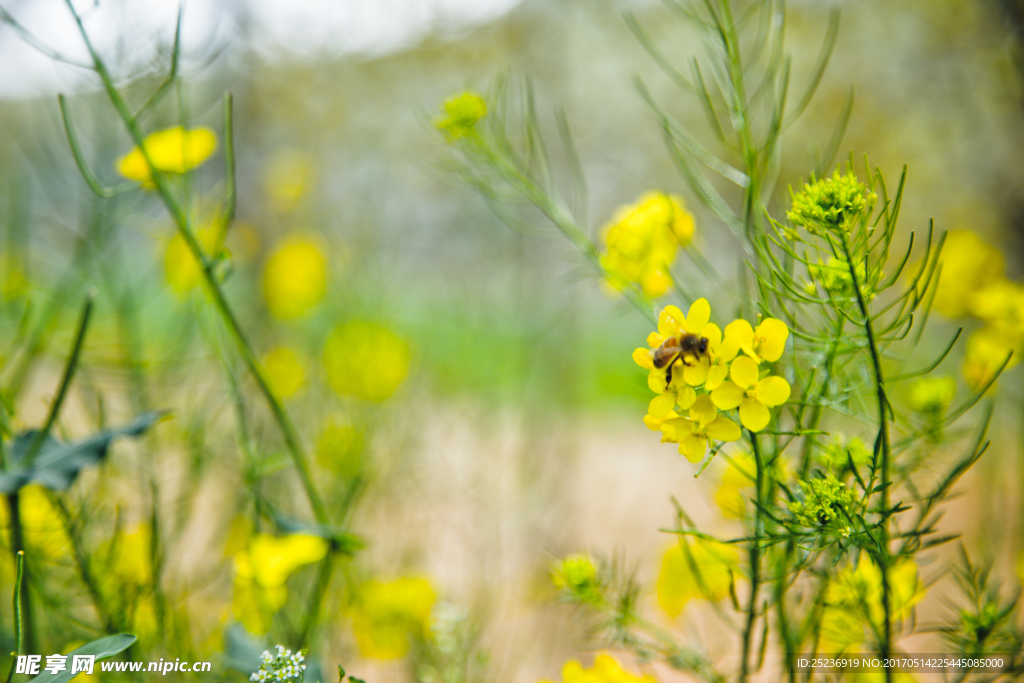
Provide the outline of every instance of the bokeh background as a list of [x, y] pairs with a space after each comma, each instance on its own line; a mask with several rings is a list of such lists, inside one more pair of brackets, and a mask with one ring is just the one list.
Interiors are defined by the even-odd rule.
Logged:
[[[697, 245], [724, 273], [736, 272], [735, 244], [687, 192], [631, 79], [638, 77], [683, 120], [700, 123], [703, 113], [658, 70], [622, 19], [631, 10], [669, 56], [682, 65], [700, 46], [660, 2], [613, 0], [223, 1], [184, 5], [182, 84], [146, 124], [154, 130], [185, 119], [220, 131], [222, 92], [234, 93], [239, 219], [228, 240], [233, 265], [226, 289], [269, 367], [311, 453], [326, 499], [359, 496], [344, 524], [368, 543], [340, 572], [362, 578], [427, 577], [437, 597], [465, 608], [490, 680], [529, 681], [557, 676], [562, 661], [594, 647], [586, 623], [554, 600], [547, 573], [553, 558], [583, 550], [613, 558], [652, 590], [674, 516], [671, 495], [711, 531], [729, 533], [713, 497], [724, 469], [715, 464], [702, 475], [644, 428], [645, 375], [629, 357], [649, 331], [646, 322], [587, 273], [577, 257], [539, 217], [510, 230], [481, 199], [438, 168], [438, 141], [430, 126], [444, 98], [468, 87], [484, 90], [500, 74], [532, 77], [542, 121], [554, 135], [556, 107], [563, 107], [573, 128], [588, 182], [587, 227], [597, 234], [617, 207], [654, 188], [682, 195], [697, 216]], [[89, 73], [45, 57], [6, 26], [0, 27], [0, 275], [4, 346], [25, 326], [45, 330], [18, 400], [16, 426], [39, 424], [62, 365], [83, 294], [91, 286], [98, 292], [94, 325], [62, 424], [64, 434], [81, 435], [98, 425], [123, 423], [142, 409], [169, 408], [174, 416], [137, 444], [118, 445], [102, 469], [87, 472], [69, 495], [99, 520], [87, 543], [99, 550], [117, 529], [146, 529], [153, 510], [160, 510], [166, 561], [159, 572], [176, 608], [189, 611], [194, 633], [160, 643], [219, 657], [226, 627], [238, 619], [233, 556], [249, 499], [218, 344], [225, 344], [170, 222], [150, 194], [139, 192], [102, 203], [88, 191], [69, 153], [55, 93], [67, 93], [89, 161], [106, 182], [117, 182], [115, 164], [132, 146]], [[856, 100], [842, 153], [866, 154], [893, 178], [910, 165], [902, 229], [970, 229], [1002, 251], [1010, 279], [1019, 280], [1024, 249], [1024, 12], [1011, 0], [864, 0], [834, 3], [790, 1], [787, 40], [798, 84], [811, 68], [833, 6], [842, 9], [840, 39], [809, 115], [787, 133], [778, 200], [812, 168], [813, 144], [824, 144], [852, 86]], [[1000, 383], [1007, 399], [989, 453], [968, 480], [943, 530], [965, 533], [972, 551], [993, 559], [1010, 582], [1024, 536], [1018, 371]], [[171, 50], [177, 4], [111, 1], [85, 11], [86, 24], [122, 76], [143, 74], [135, 85], [158, 83]], [[91, 638], [91, 610], [57, 536], [38, 540], [51, 545], [36, 606], [41, 641], [58, 648]], [[404, 660], [360, 659], [343, 579], [324, 607], [320, 657], [329, 670], [339, 660], [371, 682], [423, 678]], [[299, 516], [309, 516], [263, 405], [254, 393], [250, 406], [267, 496]], [[38, 0], [6, 4], [6, 9], [46, 44], [75, 60], [85, 55], [61, 2]], [[216, 157], [195, 174], [200, 220], [216, 207], [222, 168]], [[287, 302], [303, 296], [301, 272], [323, 268], [323, 292], [291, 311]], [[696, 605], [671, 623], [683, 633], [717, 633]], [[331, 376], [368, 363], [394, 369], [354, 387]], [[309, 566], [290, 578], [291, 596], [303, 595], [316, 578]], [[274, 258], [297, 244], [291, 264], [274, 277]], [[936, 343], [963, 321], [936, 320]], [[4, 381], [17, 372], [16, 356], [5, 356]], [[116, 571], [109, 578], [112, 593], [130, 579]], [[12, 570], [5, 554], [2, 581], [7, 595]]]

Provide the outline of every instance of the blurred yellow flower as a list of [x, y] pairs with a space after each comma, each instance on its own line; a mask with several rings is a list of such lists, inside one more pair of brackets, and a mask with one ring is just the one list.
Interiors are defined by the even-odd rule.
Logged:
[[927, 416], [937, 418], [943, 415], [951, 403], [956, 393], [956, 381], [953, 377], [945, 376], [938, 376], [930, 377], [926, 376], [916, 380], [909, 386], [907, 400], [912, 409]]
[[327, 261], [320, 246], [312, 240], [296, 235], [291, 235], [282, 240], [266, 262], [263, 279], [263, 291], [270, 313], [281, 319], [291, 319], [303, 316], [325, 297], [327, 286]]
[[709, 396], [705, 394], [697, 397], [689, 411], [689, 418], [681, 417], [666, 418], [659, 426], [663, 434], [662, 442], [679, 443], [679, 452], [691, 462], [697, 463], [702, 460], [713, 441], [738, 441], [742, 435], [740, 427], [726, 417], [718, 417], [718, 411]]
[[[180, 295], [186, 294], [192, 289], [202, 283], [203, 276], [200, 264], [179, 231], [175, 231], [164, 252], [164, 269], [167, 282], [172, 291]], [[196, 234], [197, 240], [208, 257], [214, 248], [218, 233], [212, 225], [201, 229]]]
[[350, 478], [358, 475], [362, 468], [362, 454], [365, 443], [365, 436], [362, 429], [348, 422], [330, 422], [320, 434], [317, 441], [317, 462], [323, 467], [341, 476]]
[[[577, 660], [570, 660], [563, 665], [561, 683], [656, 683], [656, 679], [649, 675], [634, 675], [624, 670], [615, 658], [606, 653], [600, 653], [596, 656], [592, 669], [585, 669]], [[543, 680], [538, 683], [554, 683], [547, 680]]]
[[673, 545], [663, 556], [660, 573], [657, 582], [657, 597], [659, 605], [669, 616], [677, 617], [692, 598], [720, 600], [729, 594], [739, 568], [739, 551], [733, 546], [703, 539], [684, 540], [679, 544]]
[[1002, 328], [1018, 337], [1024, 335], [1024, 286], [1001, 277], [991, 281], [984, 287], [976, 291], [969, 301], [969, 313], [989, 324]]
[[310, 154], [294, 149], [280, 149], [273, 154], [266, 167], [263, 183], [265, 193], [275, 210], [285, 212], [293, 210], [308, 193], [313, 179], [313, 164]]
[[361, 656], [379, 659], [394, 659], [404, 656], [410, 648], [410, 637], [419, 636], [427, 632], [433, 607], [437, 599], [435, 591], [426, 578], [401, 578], [390, 582], [370, 581], [363, 584], [356, 593], [352, 609], [353, 629]]
[[329, 550], [326, 539], [306, 534], [292, 534], [281, 538], [266, 534], [259, 534], [251, 539], [247, 549], [235, 554], [235, 569], [233, 610], [235, 615], [251, 633], [264, 633], [269, 629], [272, 615], [287, 603], [287, 589], [285, 584], [289, 576], [301, 566], [321, 560]]
[[1011, 353], [1006, 369], [1013, 367], [1020, 361], [1019, 340], [1013, 336], [993, 326], [987, 326], [973, 332], [967, 341], [964, 361], [963, 372], [968, 385], [975, 390], [979, 390], [992, 379]]
[[1022, 550], [1018, 558], [1017, 566], [1017, 570], [1018, 576], [1023, 584], [1024, 582], [1024, 550]]
[[467, 91], [447, 100], [444, 105], [445, 115], [435, 120], [435, 126], [453, 140], [477, 136], [476, 124], [487, 115], [488, 109], [485, 101], [478, 93], [471, 91]]
[[752, 497], [748, 491], [753, 489], [755, 484], [756, 466], [753, 457], [746, 455], [741, 457], [734, 458], [723, 475], [721, 483], [715, 495], [715, 501], [724, 516], [733, 519], [742, 519], [747, 515], [748, 499]]
[[119, 535], [107, 544], [107, 552], [111, 553], [107, 559], [107, 574], [114, 579], [114, 590], [121, 592], [146, 586], [152, 582], [151, 546], [152, 538], [149, 524], [139, 523], [130, 530]]
[[678, 246], [688, 246], [695, 232], [693, 215], [686, 211], [683, 200], [677, 196], [654, 192], [642, 196], [636, 204], [620, 207], [604, 230], [605, 253], [601, 257], [601, 262], [608, 274], [610, 285], [619, 290], [632, 285], [639, 286], [645, 297], [654, 298], [664, 295], [671, 283], [668, 269], [675, 258]]
[[729, 410], [739, 407], [740, 420], [747, 429], [755, 432], [764, 429], [770, 421], [770, 408], [784, 404], [789, 398], [791, 391], [789, 383], [783, 377], [771, 376], [758, 380], [758, 367], [755, 361], [747, 357], [740, 357], [733, 361], [730, 370], [731, 381], [723, 382], [711, 395], [714, 405], [723, 410]]
[[[181, 174], [202, 164], [216, 149], [217, 139], [213, 131], [207, 128], [198, 128], [187, 130], [180, 125], [151, 134], [146, 137], [143, 144], [155, 169], [162, 172]], [[119, 160], [118, 168], [123, 177], [140, 182], [144, 187], [151, 188], [155, 186], [149, 167], [140, 148], [136, 146], [131, 152]]]
[[285, 346], [279, 346], [272, 350], [263, 357], [263, 366], [269, 384], [275, 395], [282, 398], [290, 398], [299, 392], [304, 386], [306, 382], [306, 365], [301, 355], [295, 349]]
[[[882, 579], [880, 570], [867, 554], [862, 552], [856, 566], [851, 565], [836, 574], [826, 593], [826, 602], [822, 617], [819, 651], [828, 655], [851, 651], [866, 639], [865, 627], [875, 633], [881, 632], [884, 620]], [[925, 587], [918, 577], [917, 565], [909, 558], [898, 563], [889, 570], [890, 599], [892, 620], [899, 621], [908, 618], [913, 607], [924, 595]]]
[[[37, 485], [28, 485], [19, 490], [19, 509], [28, 558], [34, 557], [51, 562], [70, 557], [71, 541], [67, 534], [60, 511], [50, 500], [45, 489]], [[2, 511], [2, 527], [9, 526], [9, 512], [6, 504], [0, 507]]]
[[1004, 260], [1001, 252], [981, 239], [973, 232], [966, 230], [952, 230], [947, 233], [940, 259], [941, 275], [935, 290], [934, 308], [942, 314], [952, 318], [960, 317], [970, 313], [976, 294], [991, 284], [1003, 278]]
[[406, 377], [409, 369], [411, 354], [408, 343], [384, 327], [370, 322], [353, 321], [338, 326], [327, 340], [324, 352], [324, 364], [328, 382], [337, 393], [377, 402], [382, 401], [390, 397]]

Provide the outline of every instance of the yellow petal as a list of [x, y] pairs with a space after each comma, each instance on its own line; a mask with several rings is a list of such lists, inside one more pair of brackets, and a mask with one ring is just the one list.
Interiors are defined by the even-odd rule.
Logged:
[[742, 435], [740, 427], [730, 420], [724, 417], [719, 417], [706, 426], [705, 432], [709, 438], [721, 441], [736, 441], [740, 439]]
[[[703, 357], [696, 364], [688, 366], [684, 366], [683, 371], [683, 376], [686, 383], [691, 386], [700, 386], [705, 383], [710, 367], [710, 363], [707, 357]], [[689, 358], [688, 362], [693, 362]]]
[[690, 409], [690, 417], [702, 426], [707, 425], [717, 418], [717, 409], [712, 401], [710, 396], [705, 394], [697, 397], [694, 403]]
[[783, 353], [789, 334], [788, 326], [778, 319], [770, 318], [761, 322], [755, 332], [755, 338], [761, 341], [757, 349], [758, 355], [764, 360], [771, 362], [777, 361]]
[[699, 463], [704, 457], [707, 450], [707, 441], [705, 437], [690, 434], [679, 442], [679, 453], [685, 457], [692, 463]]
[[656, 369], [652, 368], [649, 373], [648, 378], [648, 387], [654, 392], [660, 394], [665, 392], [667, 388], [666, 369]]
[[746, 320], [738, 319], [729, 324], [725, 329], [723, 343], [730, 341], [735, 344], [737, 349], [743, 346], [749, 345], [753, 342], [754, 334], [753, 328]]
[[651, 332], [646, 339], [648, 346], [652, 348], [656, 348], [662, 344], [666, 338], [666, 337], [656, 332]]
[[754, 399], [745, 399], [740, 406], [739, 411], [741, 421], [746, 428], [755, 432], [762, 430], [770, 422], [770, 413], [767, 407], [762, 403]]
[[654, 370], [653, 362], [650, 356], [650, 350], [643, 348], [637, 348], [632, 355], [633, 360], [641, 367], [650, 370]]
[[708, 302], [705, 298], [701, 298], [693, 302], [686, 317], [683, 327], [688, 332], [695, 334], [700, 333], [707, 325], [710, 318], [710, 306]]
[[684, 386], [679, 389], [676, 399], [676, 402], [682, 410], [687, 410], [693, 405], [697, 398], [695, 390], [689, 386]]
[[643, 420], [646, 426], [652, 431], [659, 431], [663, 419], [654, 417], [649, 414], [643, 417]]
[[675, 406], [675, 397], [669, 393], [665, 393], [658, 396], [651, 400], [648, 411], [649, 415], [656, 418], [662, 418], [673, 410]]
[[730, 381], [725, 381], [716, 389], [711, 394], [712, 401], [721, 410], [729, 410], [738, 407], [744, 399], [745, 391], [741, 387]]
[[662, 442], [678, 442], [692, 434], [693, 430], [693, 423], [689, 418], [681, 417], [674, 417], [676, 418], [667, 419], [662, 422], [660, 428], [663, 435]]
[[705, 388], [710, 391], [713, 391], [721, 385], [728, 375], [729, 369], [727, 365], [721, 364], [719, 365], [715, 365], [710, 368], [705, 383]]
[[664, 308], [659, 315], [658, 328], [659, 334], [664, 338], [677, 334], [683, 327], [685, 319], [680, 309], [672, 304]]
[[784, 378], [777, 376], [770, 376], [758, 382], [755, 390], [755, 394], [758, 401], [768, 406], [777, 406], [786, 402], [791, 394], [791, 388], [788, 382]]
[[708, 339], [708, 347], [713, 350], [718, 348], [722, 342], [722, 332], [718, 326], [712, 323], [708, 323], [701, 332], [701, 336], [702, 336]]
[[733, 382], [744, 389], [750, 388], [757, 382], [758, 376], [758, 364], [748, 357], [741, 357], [734, 360], [731, 365], [730, 376]]

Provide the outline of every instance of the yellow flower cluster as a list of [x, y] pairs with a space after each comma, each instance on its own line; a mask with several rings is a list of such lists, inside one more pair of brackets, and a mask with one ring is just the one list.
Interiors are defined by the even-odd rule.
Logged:
[[[771, 420], [770, 408], [784, 404], [790, 396], [791, 387], [785, 379], [760, 366], [777, 361], [782, 355], [789, 333], [786, 323], [773, 318], [764, 319], [755, 329], [743, 319], [731, 322], [723, 331], [710, 321], [711, 309], [705, 298], [694, 301], [685, 317], [677, 306], [667, 306], [660, 314], [657, 332], [647, 336], [649, 348], [637, 348], [633, 354], [634, 362], [649, 371], [648, 386], [658, 395], [651, 401], [645, 423], [651, 430], [663, 432], [662, 442], [679, 443], [679, 452], [692, 462], [702, 461], [712, 441], [739, 441], [742, 432], [737, 424], [718, 412], [738, 409], [739, 420], [746, 429], [757, 432], [764, 429]], [[654, 351], [667, 341], [670, 345], [684, 335], [694, 335], [707, 342], [705, 354], [685, 352], [661, 369], [654, 366]]]
[[476, 124], [486, 116], [488, 110], [486, 102], [477, 92], [468, 91], [447, 100], [444, 105], [445, 115], [435, 120], [435, 126], [447, 135], [450, 140], [475, 137], [477, 135]]
[[1009, 280], [1005, 275], [1003, 256], [998, 249], [986, 243], [971, 231], [955, 230], [947, 234], [941, 257], [941, 275], [935, 291], [934, 308], [948, 317], [972, 316], [982, 322], [983, 326], [971, 334], [967, 341], [963, 372], [969, 384], [976, 390], [989, 382], [1010, 353], [1015, 352], [1007, 368], [1016, 364], [1024, 347], [1024, 285]]
[[327, 261], [322, 249], [316, 240], [297, 234], [292, 234], [283, 239], [269, 257], [265, 266], [263, 278], [263, 293], [269, 309], [274, 316], [281, 319], [295, 319], [305, 315], [325, 297], [327, 288]]
[[608, 275], [610, 285], [619, 290], [637, 285], [646, 297], [655, 298], [665, 294], [671, 283], [669, 268], [676, 256], [678, 247], [690, 245], [694, 232], [694, 218], [685, 208], [684, 202], [680, 197], [653, 192], [642, 196], [637, 203], [619, 208], [611, 221], [604, 229], [605, 252], [601, 258], [601, 263]]
[[[825, 608], [823, 612], [819, 649], [823, 653], [834, 654], [856, 652], [869, 633], [881, 633], [884, 618], [882, 576], [879, 567], [863, 552], [855, 566], [849, 566], [837, 574], [827, 590]], [[925, 588], [918, 576], [917, 566], [912, 560], [906, 559], [896, 564], [889, 572], [891, 615], [896, 622], [909, 617], [911, 609], [924, 596]]]
[[[563, 665], [561, 683], [656, 683], [656, 679], [649, 675], [634, 675], [624, 670], [616, 659], [607, 653], [599, 653], [595, 659], [592, 669], [585, 669], [577, 660], [570, 660]], [[551, 681], [543, 680], [539, 683], [554, 683]]]
[[386, 328], [368, 321], [351, 321], [336, 328], [326, 342], [323, 361], [328, 383], [337, 393], [375, 402], [383, 401], [392, 395], [408, 374], [411, 361], [411, 351], [407, 342]]
[[410, 648], [410, 638], [426, 634], [430, 626], [430, 618], [437, 596], [429, 581], [424, 578], [401, 578], [390, 582], [370, 581], [362, 585], [356, 595], [352, 610], [353, 628], [358, 647], [362, 656], [378, 659], [394, 659], [404, 656]]
[[739, 551], [733, 546], [703, 539], [695, 539], [671, 546], [664, 555], [657, 583], [657, 597], [659, 605], [669, 615], [676, 618], [688, 602], [695, 598], [719, 601], [730, 593], [739, 570]]
[[234, 557], [235, 567], [233, 610], [236, 617], [251, 633], [260, 634], [267, 632], [274, 613], [286, 604], [288, 595], [286, 582], [290, 575], [303, 565], [316, 562], [324, 558], [328, 549], [328, 542], [321, 537], [304, 534], [294, 534], [278, 537], [267, 534], [259, 534], [251, 538], [246, 549], [236, 553]]
[[[144, 139], [143, 144], [154, 169], [165, 173], [182, 174], [202, 164], [216, 150], [217, 138], [213, 131], [206, 128], [198, 128], [187, 130], [180, 125], [151, 134]], [[137, 181], [144, 187], [151, 189], [155, 187], [150, 168], [141, 149], [137, 146], [119, 160], [118, 170], [126, 178]]]

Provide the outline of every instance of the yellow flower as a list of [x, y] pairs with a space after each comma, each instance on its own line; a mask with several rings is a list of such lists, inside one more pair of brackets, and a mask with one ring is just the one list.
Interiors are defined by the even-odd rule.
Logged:
[[733, 340], [751, 358], [759, 364], [764, 361], [775, 362], [780, 358], [784, 350], [789, 334], [788, 326], [782, 321], [773, 318], [769, 318], [762, 321], [755, 330], [746, 320], [736, 320], [727, 326], [725, 332], [726, 338]]
[[[187, 130], [180, 125], [151, 134], [144, 139], [144, 146], [155, 169], [167, 173], [182, 174], [202, 164], [216, 149], [217, 139], [213, 131], [207, 128], [198, 128]], [[120, 159], [118, 166], [120, 173], [127, 178], [140, 182], [144, 187], [151, 188], [155, 187], [149, 167], [140, 149], [137, 145], [130, 153]]]
[[295, 395], [305, 385], [306, 379], [305, 363], [299, 353], [293, 348], [282, 346], [274, 349], [263, 357], [263, 365], [266, 376], [271, 388], [276, 395], [282, 398], [289, 398]]
[[292, 534], [281, 538], [266, 534], [259, 534], [250, 540], [248, 549], [235, 554], [235, 586], [233, 609], [236, 617], [253, 633], [265, 633], [269, 628], [272, 615], [287, 603], [288, 592], [285, 584], [289, 576], [301, 566], [321, 560], [327, 554], [328, 544], [325, 539], [307, 534]]
[[303, 316], [325, 297], [327, 284], [327, 261], [317, 242], [293, 234], [284, 239], [267, 261], [263, 278], [263, 291], [270, 313], [281, 319], [291, 319]]
[[[634, 675], [624, 670], [615, 658], [604, 652], [597, 654], [592, 669], [585, 669], [577, 660], [569, 660], [562, 667], [562, 683], [656, 683], [656, 679], [649, 675]], [[543, 680], [539, 683], [552, 683], [551, 681]]]
[[1017, 570], [1018, 576], [1024, 584], [1024, 550], [1022, 550], [1018, 558], [1017, 566]]
[[669, 548], [664, 555], [657, 583], [657, 596], [659, 605], [669, 616], [678, 617], [688, 601], [695, 598], [720, 600], [729, 594], [739, 568], [739, 552], [734, 546], [702, 539], [696, 539], [692, 541], [685, 540]]
[[724, 516], [733, 519], [741, 519], [746, 516], [748, 495], [747, 489], [753, 489], [755, 484], [756, 468], [754, 460], [751, 456], [747, 455], [733, 460], [723, 475], [721, 483], [715, 495], [715, 501]]
[[954, 230], [947, 233], [940, 260], [941, 275], [935, 289], [934, 308], [944, 315], [955, 318], [971, 312], [977, 293], [1003, 278], [1004, 260], [1001, 252], [979, 238], [975, 233], [965, 230]]
[[[23, 528], [27, 556], [52, 562], [68, 557], [71, 550], [71, 542], [66, 532], [60, 512], [51, 502], [45, 490], [39, 485], [28, 485], [19, 490], [19, 511]], [[0, 528], [9, 527], [9, 511], [6, 503], [0, 506]]]
[[1024, 286], [1003, 278], [998, 278], [976, 291], [969, 301], [969, 312], [989, 324], [1005, 329], [1017, 336], [1024, 335]]
[[328, 382], [335, 391], [342, 395], [352, 395], [365, 400], [380, 402], [390, 397], [402, 382], [408, 373], [411, 357], [409, 344], [384, 327], [370, 322], [354, 321], [338, 326], [327, 340], [324, 352], [324, 364]]
[[740, 420], [747, 429], [755, 432], [764, 429], [770, 421], [769, 407], [781, 405], [788, 400], [791, 390], [789, 383], [783, 377], [769, 376], [759, 380], [757, 363], [749, 358], [741, 357], [732, 362], [730, 373], [731, 381], [727, 381], [710, 394], [714, 405], [723, 410], [729, 410], [739, 407]]
[[605, 254], [601, 256], [601, 262], [608, 274], [610, 284], [618, 290], [637, 285], [646, 297], [655, 298], [664, 294], [672, 282], [667, 271], [675, 258], [678, 247], [691, 243], [694, 231], [694, 218], [686, 210], [682, 198], [661, 193], [647, 193], [635, 204], [619, 208], [611, 221], [604, 229]]
[[666, 418], [659, 426], [663, 434], [662, 442], [679, 443], [679, 452], [691, 462], [697, 463], [702, 460], [713, 441], [724, 441], [729, 442], [739, 440], [742, 435], [739, 426], [727, 418], [718, 416], [718, 412], [709, 395], [698, 396], [689, 411], [689, 418], [681, 417]]
[[[668, 338], [683, 333], [695, 334], [709, 339], [709, 349], [714, 341], [716, 353], [727, 356], [728, 348], [723, 349], [721, 330], [715, 325], [708, 322], [710, 318], [710, 306], [705, 297], [692, 302], [688, 313], [684, 316], [679, 308], [673, 305], [666, 306], [659, 315], [658, 330], [648, 335], [647, 342], [650, 349], [637, 348], [632, 357], [637, 364], [649, 370], [648, 385], [656, 393], [665, 393], [668, 367], [659, 369], [655, 368], [653, 362], [653, 350], [660, 346]], [[673, 384], [681, 366], [684, 378], [689, 385], [696, 386], [703, 384], [709, 373], [707, 367], [703, 367], [692, 358], [687, 358], [688, 366], [678, 362], [673, 367]]]
[[[825, 609], [822, 616], [820, 651], [827, 654], [846, 652], [865, 641], [865, 627], [876, 633], [881, 632], [884, 622], [883, 593], [881, 571], [866, 553], [862, 553], [855, 568], [852, 564], [837, 574], [827, 590]], [[900, 621], [909, 617], [911, 608], [923, 597], [925, 589], [917, 574], [917, 566], [912, 560], [906, 559], [896, 564], [889, 572], [891, 615], [894, 621]]]
[[967, 340], [963, 370], [964, 375], [971, 388], [978, 390], [988, 383], [1006, 360], [1009, 354], [1013, 353], [1005, 369], [1013, 368], [1019, 361], [1021, 355], [1018, 351], [1020, 340], [1002, 330], [992, 326], [987, 326], [973, 332]]
[[[167, 244], [163, 257], [165, 276], [169, 286], [177, 295], [184, 295], [203, 282], [203, 276], [200, 264], [179, 231], [175, 231], [174, 235]], [[196, 238], [208, 257], [214, 248], [218, 233], [214, 226], [208, 226], [197, 231]]]
[[447, 135], [449, 139], [454, 140], [473, 137], [477, 136], [476, 124], [487, 115], [488, 110], [486, 102], [480, 95], [472, 91], [467, 91], [457, 96], [449, 99], [444, 103], [445, 115], [434, 122], [436, 127]]
[[429, 627], [431, 612], [436, 600], [436, 593], [426, 578], [401, 578], [390, 582], [370, 581], [362, 585], [357, 592], [352, 610], [353, 628], [361, 656], [379, 659], [394, 659], [404, 656], [410, 648], [410, 637], [425, 633]]
[[130, 530], [111, 540], [107, 547], [107, 553], [114, 552], [107, 559], [107, 571], [115, 580], [115, 588], [119, 593], [149, 585], [152, 580], [151, 551], [151, 531], [149, 525], [140, 523]]
[[956, 381], [953, 377], [943, 376], [923, 377], [915, 381], [910, 385], [907, 398], [910, 407], [923, 414], [937, 418], [942, 416], [950, 405], [956, 393]]
[[308, 192], [313, 179], [313, 165], [309, 154], [293, 149], [281, 149], [274, 153], [265, 171], [263, 184], [265, 192], [275, 210], [282, 212], [292, 211]]

